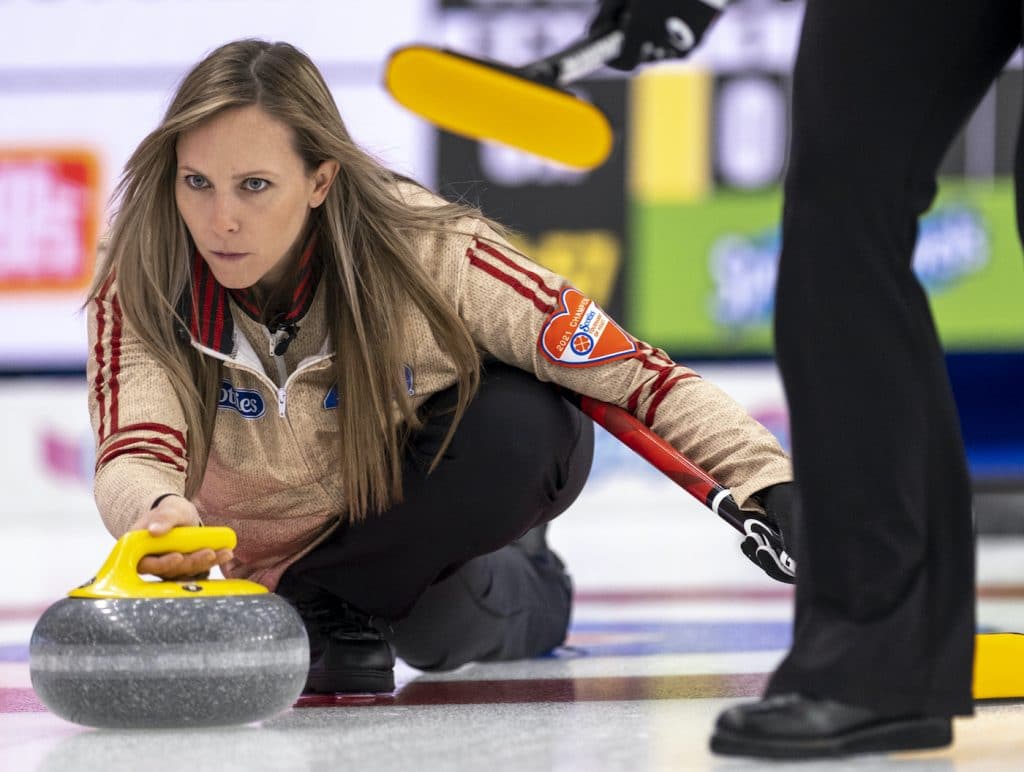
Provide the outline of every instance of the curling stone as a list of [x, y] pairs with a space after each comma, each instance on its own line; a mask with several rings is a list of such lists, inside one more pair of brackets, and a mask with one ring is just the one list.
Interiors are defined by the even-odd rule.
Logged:
[[167, 728], [219, 726], [252, 722], [271, 717], [292, 705], [303, 689], [309, 665], [308, 637], [300, 617], [289, 603], [257, 583], [244, 580], [147, 581], [138, 575], [137, 564], [147, 554], [233, 548], [237, 540], [232, 529], [216, 527], [181, 527], [157, 538], [144, 531], [133, 531], [120, 538], [96, 577], [47, 609], [34, 628], [29, 645], [31, 684], [44, 705], [61, 718], [88, 726], [108, 728]]

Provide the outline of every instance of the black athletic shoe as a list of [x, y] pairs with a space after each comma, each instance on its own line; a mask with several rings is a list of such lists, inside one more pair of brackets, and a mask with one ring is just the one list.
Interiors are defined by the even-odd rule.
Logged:
[[832, 701], [815, 699], [797, 694], [785, 694], [730, 708], [719, 715], [710, 744], [713, 753], [783, 759], [788, 758], [813, 758], [937, 748], [949, 745], [953, 739], [951, 719], [943, 717], [911, 716], [896, 717], [879, 715], [869, 710]]
[[289, 580], [283, 580], [277, 591], [294, 605], [305, 624], [310, 644], [310, 667], [303, 693], [372, 693], [391, 692], [395, 689], [394, 677], [395, 655], [393, 648], [374, 624], [372, 617], [321, 589]]

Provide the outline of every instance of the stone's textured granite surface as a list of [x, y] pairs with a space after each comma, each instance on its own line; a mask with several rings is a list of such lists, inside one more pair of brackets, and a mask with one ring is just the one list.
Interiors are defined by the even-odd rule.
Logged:
[[309, 664], [308, 640], [301, 619], [287, 601], [273, 594], [187, 599], [130, 599], [92, 600], [65, 598], [47, 609], [35, 627], [30, 644], [31, 683], [44, 704], [57, 715], [75, 723], [104, 728], [150, 728], [219, 726], [264, 720], [288, 708], [302, 692]]

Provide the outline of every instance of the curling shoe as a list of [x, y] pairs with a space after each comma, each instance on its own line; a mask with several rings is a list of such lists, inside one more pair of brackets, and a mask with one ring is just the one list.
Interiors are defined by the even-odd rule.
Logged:
[[951, 718], [916, 716], [883, 716], [864, 708], [795, 694], [770, 696], [758, 702], [731, 707], [719, 715], [710, 744], [712, 751], [719, 754], [781, 759], [816, 758], [937, 748], [949, 745], [953, 738]]
[[394, 677], [395, 655], [393, 648], [376, 626], [371, 616], [320, 589], [305, 585], [297, 592], [298, 582], [283, 580], [277, 591], [294, 605], [306, 627], [310, 646], [310, 667], [303, 693], [373, 693], [392, 692], [395, 687]]

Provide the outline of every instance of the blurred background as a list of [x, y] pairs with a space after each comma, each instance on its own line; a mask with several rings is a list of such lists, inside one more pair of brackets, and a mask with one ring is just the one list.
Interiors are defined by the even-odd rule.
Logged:
[[[207, 51], [228, 40], [252, 36], [291, 42], [306, 51], [323, 70], [353, 136], [384, 163], [450, 196], [466, 198], [519, 232], [523, 250], [573, 281], [631, 331], [720, 383], [787, 444], [787, 409], [772, 360], [771, 314], [779, 244], [780, 181], [785, 168], [792, 64], [803, 3], [738, 0], [687, 63], [658, 65], [631, 79], [609, 70], [579, 84], [578, 93], [603, 108], [617, 130], [616, 148], [607, 164], [590, 173], [573, 173], [508, 149], [479, 144], [436, 131], [392, 102], [382, 87], [383, 62], [394, 47], [418, 40], [518, 65], [552, 52], [582, 34], [595, 8], [590, 0], [301, 0], [0, 0], [0, 402], [3, 406], [3, 443], [0, 452], [0, 540], [9, 550], [5, 573], [29, 576], [32, 594], [48, 598], [68, 587], [68, 573], [46, 570], [48, 534], [60, 533], [85, 545], [107, 543], [92, 502], [93, 447], [86, 406], [84, 293], [93, 272], [94, 245], [108, 218], [107, 200], [130, 152], [157, 123], [177, 82]], [[976, 487], [978, 526], [983, 533], [1024, 533], [1024, 264], [1017, 238], [1011, 176], [1022, 90], [1019, 55], [984, 100], [945, 160], [940, 197], [922, 223], [914, 266], [929, 290], [948, 357]], [[651, 491], [668, 496], [658, 475], [602, 434], [592, 480], [612, 527], [624, 508], [640, 507]], [[872, 378], [851, 360], [850, 378]]]

